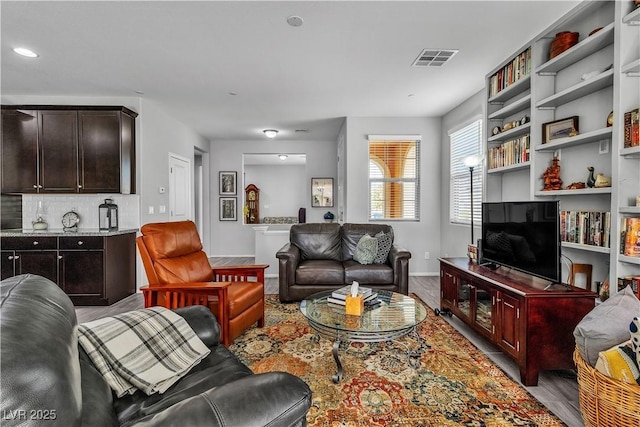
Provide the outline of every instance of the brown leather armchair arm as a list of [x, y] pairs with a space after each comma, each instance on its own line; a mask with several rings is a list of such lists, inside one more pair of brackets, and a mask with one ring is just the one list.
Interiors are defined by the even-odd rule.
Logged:
[[299, 248], [291, 243], [288, 243], [280, 249], [276, 254], [276, 256], [279, 260], [279, 293], [281, 297], [285, 295], [285, 299], [288, 294], [289, 286], [295, 284], [295, 273], [301, 258]]
[[393, 270], [394, 274], [394, 282], [398, 287], [398, 292], [403, 294], [408, 295], [408, 279], [409, 275], [408, 270], [409, 260], [411, 257], [411, 253], [406, 249], [394, 244], [389, 253], [388, 259]]

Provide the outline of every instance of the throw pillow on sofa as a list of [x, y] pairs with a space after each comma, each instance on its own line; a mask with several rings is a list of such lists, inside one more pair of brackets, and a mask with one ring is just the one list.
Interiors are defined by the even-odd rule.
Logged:
[[375, 235], [377, 242], [377, 252], [373, 262], [377, 264], [382, 264], [386, 263], [388, 255], [393, 244], [392, 237], [391, 233], [385, 233], [381, 231]]
[[365, 234], [359, 240], [354, 253], [353, 259], [359, 263], [365, 265], [373, 263], [377, 253], [378, 249], [378, 241], [375, 237]]
[[574, 330], [576, 345], [583, 359], [593, 367], [597, 361], [599, 353], [629, 340], [629, 322], [640, 313], [640, 302], [628, 285], [623, 291], [618, 293], [601, 304], [597, 306], [582, 319]]

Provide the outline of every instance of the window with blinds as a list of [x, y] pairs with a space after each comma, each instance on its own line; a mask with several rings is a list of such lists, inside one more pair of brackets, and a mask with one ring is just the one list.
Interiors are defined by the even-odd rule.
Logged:
[[483, 164], [474, 167], [472, 177], [468, 166], [464, 166], [463, 159], [474, 155], [481, 156], [482, 144], [482, 120], [479, 119], [454, 132], [450, 132], [450, 222], [458, 224], [471, 224], [471, 180], [473, 180], [473, 219], [475, 224], [481, 224], [481, 205], [483, 198], [482, 190]]
[[419, 220], [419, 136], [404, 137], [379, 136], [369, 135], [369, 220]]

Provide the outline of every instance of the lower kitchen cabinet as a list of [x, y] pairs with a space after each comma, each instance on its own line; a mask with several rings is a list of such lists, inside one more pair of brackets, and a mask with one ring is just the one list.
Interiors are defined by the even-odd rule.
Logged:
[[43, 276], [57, 283], [69, 296], [75, 305], [109, 305], [135, 292], [136, 271], [135, 232], [97, 236], [80, 234], [39, 237], [40, 236], [1, 237], [2, 254], [1, 265], [2, 279], [16, 275], [29, 273]]
[[541, 279], [519, 272], [495, 270], [469, 263], [467, 258], [440, 258], [441, 289], [439, 314], [455, 315], [477, 332], [495, 345], [518, 363], [522, 382], [526, 386], [537, 385], [539, 371], [545, 370], [574, 369], [572, 356], [575, 346], [573, 331], [578, 322], [595, 306], [596, 293], [571, 286], [570, 291], [551, 291], [545, 290], [548, 283]]

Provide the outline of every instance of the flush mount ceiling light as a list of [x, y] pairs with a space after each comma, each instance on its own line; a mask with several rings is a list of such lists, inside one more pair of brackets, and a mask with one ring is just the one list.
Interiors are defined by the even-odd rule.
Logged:
[[31, 50], [27, 48], [22, 47], [18, 47], [13, 49], [14, 52], [22, 56], [28, 57], [31, 58], [35, 58], [39, 56], [38, 54]]
[[292, 15], [287, 18], [287, 22], [290, 26], [294, 27], [298, 27], [303, 25], [304, 21], [302, 17], [296, 15]]
[[264, 132], [264, 134], [270, 139], [271, 139], [275, 138], [278, 133], [278, 130], [272, 129], [266, 129], [262, 131]]
[[278, 157], [279, 159], [284, 161], [285, 160], [288, 158], [288, 155], [284, 154], [279, 154]]

